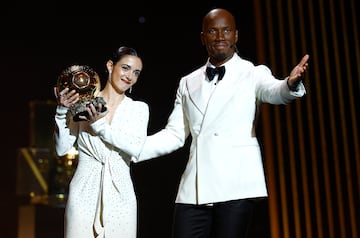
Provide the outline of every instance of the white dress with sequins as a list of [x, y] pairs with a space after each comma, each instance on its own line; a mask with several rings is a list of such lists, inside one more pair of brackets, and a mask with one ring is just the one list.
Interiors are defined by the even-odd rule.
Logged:
[[79, 153], [77, 169], [69, 185], [69, 191], [65, 214], [65, 238], [136, 238], [137, 224], [137, 201], [130, 173], [130, 167], [131, 158], [138, 156], [146, 139], [149, 114], [149, 109], [146, 103], [139, 101], [135, 101], [126, 96], [115, 111], [111, 126], [102, 118], [92, 124], [83, 121], [77, 122], [72, 121], [68, 109], [60, 106], [56, 109], [55, 122], [57, 127], [55, 131], [55, 147], [58, 155], [66, 154], [76, 142]]

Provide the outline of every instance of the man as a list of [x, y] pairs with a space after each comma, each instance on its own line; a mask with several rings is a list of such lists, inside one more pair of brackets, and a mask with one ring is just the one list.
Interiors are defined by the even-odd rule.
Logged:
[[[254, 199], [268, 196], [267, 192], [260, 148], [254, 133], [253, 123], [255, 118], [257, 101], [274, 104], [286, 104], [297, 98], [302, 97], [305, 93], [305, 88], [301, 81], [303, 73], [307, 70], [309, 56], [305, 55], [299, 63], [293, 69], [288, 77], [282, 80], [275, 78], [265, 65], [255, 66], [250, 62], [241, 58], [237, 53], [236, 46], [238, 35], [234, 17], [228, 10], [216, 8], [210, 11], [203, 19], [201, 38], [202, 44], [207, 48], [208, 58], [206, 64], [181, 79], [178, 88], [173, 110], [168, 120], [166, 127], [154, 135], [148, 136], [142, 152], [138, 161], [161, 156], [172, 152], [183, 146], [187, 137], [191, 134], [192, 138], [188, 162], [181, 179], [175, 204], [173, 238], [246, 238], [254, 206]], [[210, 72], [216, 68], [219, 72]]]

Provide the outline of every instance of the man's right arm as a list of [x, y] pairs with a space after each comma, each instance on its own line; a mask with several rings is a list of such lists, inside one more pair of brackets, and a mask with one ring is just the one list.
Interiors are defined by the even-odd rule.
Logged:
[[147, 136], [145, 143], [139, 157], [134, 159], [134, 162], [138, 162], [165, 155], [170, 153], [184, 146], [186, 138], [187, 138], [190, 132], [189, 131], [188, 121], [183, 112], [182, 95], [180, 88], [177, 91], [176, 98], [173, 110], [168, 119], [167, 124], [165, 128], [156, 133], [152, 135]]

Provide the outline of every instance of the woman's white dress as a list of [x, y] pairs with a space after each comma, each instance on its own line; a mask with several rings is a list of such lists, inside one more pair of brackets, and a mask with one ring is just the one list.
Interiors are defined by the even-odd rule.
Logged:
[[138, 156], [146, 139], [149, 113], [148, 105], [140, 101], [135, 101], [126, 96], [116, 110], [111, 125], [107, 124], [104, 117], [91, 124], [85, 121], [73, 122], [68, 109], [60, 106], [56, 108], [55, 122], [57, 127], [55, 131], [55, 145], [56, 151], [60, 156], [66, 154], [72, 147], [76, 143], [79, 154], [77, 168], [69, 186], [69, 191], [65, 214], [65, 238], [136, 238], [137, 228], [137, 201], [130, 173], [130, 167], [131, 158]]

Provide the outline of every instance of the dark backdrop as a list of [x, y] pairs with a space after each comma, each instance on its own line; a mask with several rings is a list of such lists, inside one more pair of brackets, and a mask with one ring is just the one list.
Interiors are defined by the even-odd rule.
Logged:
[[[0, 173], [1, 189], [0, 205], [4, 222], [1, 223], [1, 237], [16, 238], [17, 224], [16, 169], [17, 152], [19, 148], [29, 146], [30, 130], [29, 103], [34, 100], [54, 100], [53, 89], [59, 72], [67, 66], [74, 63], [91, 65], [105, 80], [105, 63], [111, 52], [122, 44], [136, 48], [143, 59], [144, 67], [141, 77], [133, 89], [132, 97], [145, 101], [150, 105], [151, 115], [148, 133], [153, 133], [165, 125], [167, 117], [171, 111], [178, 81], [184, 75], [206, 62], [206, 52], [200, 41], [201, 19], [210, 7], [217, 6], [229, 8], [236, 15], [239, 32], [239, 42], [238, 47], [242, 56], [251, 60], [255, 58], [255, 45], [252, 6], [252, 1], [211, 1], [194, 2], [170, 1], [163, 3], [143, 0], [132, 3], [119, 1], [115, 2], [61, 1], [42, 3], [15, 1], [9, 3], [2, 9], [0, 61], [3, 100], [2, 109], [2, 173]], [[170, 237], [172, 210], [178, 182], [187, 158], [187, 146], [170, 155], [132, 166], [132, 172], [139, 201], [139, 237]]]

